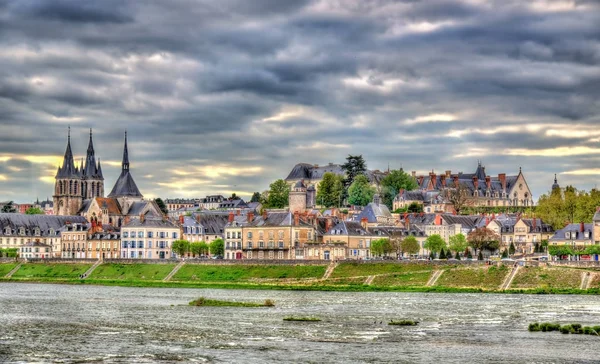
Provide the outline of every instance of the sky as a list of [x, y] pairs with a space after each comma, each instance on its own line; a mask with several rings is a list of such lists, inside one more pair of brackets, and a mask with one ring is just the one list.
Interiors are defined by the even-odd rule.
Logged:
[[127, 129], [132, 173], [142, 193], [149, 198], [202, 197], [213, 194], [249, 196], [253, 191], [265, 191], [273, 180], [286, 177], [296, 163], [343, 163], [347, 155], [363, 154], [369, 169], [401, 168], [423, 174], [432, 170], [473, 173], [480, 159], [489, 175], [524, 173], [535, 199], [549, 190], [556, 172], [561, 185], [571, 184], [580, 189], [592, 189], [600, 179], [600, 1], [429, 0], [425, 1], [300, 0], [138, 1], [0, 0], [0, 199], [24, 202], [52, 197], [55, 171], [65, 152], [68, 125], [71, 129], [73, 152], [78, 160], [85, 155], [91, 127], [97, 156], [102, 162], [107, 195], [119, 175], [124, 133]]

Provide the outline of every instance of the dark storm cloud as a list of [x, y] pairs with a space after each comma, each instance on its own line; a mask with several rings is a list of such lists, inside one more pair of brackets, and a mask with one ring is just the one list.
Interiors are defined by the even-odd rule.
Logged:
[[[519, 165], [532, 176], [528, 182], [536, 195], [546, 191], [555, 173], [594, 169], [600, 162], [600, 112], [600, 7], [598, 1], [577, 1], [574, 7], [551, 1], [379, 1], [191, 1], [4, 1], [0, 1], [0, 182], [4, 196], [22, 202], [52, 193], [52, 173], [64, 152], [67, 126], [71, 124], [73, 148], [78, 161], [87, 149], [88, 128], [93, 127], [97, 155], [102, 159], [108, 191], [118, 174], [125, 128], [129, 133], [132, 171], [145, 195], [171, 197], [264, 190], [276, 178], [285, 177], [295, 163], [341, 162], [349, 154], [364, 154], [371, 169], [402, 168], [424, 173], [432, 169], [471, 172], [481, 158], [490, 173], [517, 173]], [[554, 148], [590, 147], [562, 157], [555, 155]], [[583, 189], [593, 186], [594, 175], [581, 178]], [[567, 182], [575, 181], [574, 175], [564, 175]]]

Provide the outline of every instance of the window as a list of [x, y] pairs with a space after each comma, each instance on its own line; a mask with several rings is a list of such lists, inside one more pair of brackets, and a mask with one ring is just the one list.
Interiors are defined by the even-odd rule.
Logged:
[[278, 233], [278, 237], [279, 239], [283, 239], [284, 235], [284, 234], [283, 230], [279, 230]]
[[137, 247], [139, 248], [143, 248], [144, 246], [144, 245], [143, 241], [138, 241], [138, 243]]
[[153, 238], [153, 232], [149, 231], [148, 230], [147, 237], [149, 238]]
[[273, 249], [274, 245], [274, 242], [273, 241], [269, 241], [268, 243], [268, 247], [269, 249]]
[[269, 259], [274, 259], [274, 253], [273, 251], [269, 251], [269, 256], [268, 254]]
[[144, 236], [144, 235], [143, 231], [139, 231], [138, 234], [138, 238], [143, 238]]
[[124, 249], [128, 248], [128, 243], [127, 241], [123, 241], [122, 244], [122, 248]]
[[247, 238], [251, 239], [252, 237], [252, 232], [249, 231], [247, 234]]
[[358, 246], [359, 248], [363, 248], [363, 240], [359, 240], [359, 245]]
[[176, 233], [178, 232], [173, 232], [172, 234], [172, 238], [175, 239], [177, 239], [178, 234]]
[[299, 239], [299, 231], [295, 231], [295, 238], [298, 239]]
[[252, 249], [253, 247], [253, 243], [251, 242], [247, 242], [247, 247], [248, 249]]
[[261, 241], [259, 243], [259, 248], [262, 248], [260, 249], [264, 248], [264, 243], [265, 242]]
[[259, 239], [263, 239], [264, 238], [264, 234], [263, 231], [259, 231]]
[[264, 259], [264, 253], [263, 251], [259, 251], [258, 254], [258, 259]]
[[241, 235], [242, 235], [240, 230], [239, 232], [238, 230], [237, 235], [237, 239], [241, 239]]
[[148, 241], [147, 244], [148, 249], [151, 249], [152, 247], [152, 241]]
[[284, 248], [284, 244], [283, 241], [279, 241], [278, 244], [279, 249], [283, 249]]
[[273, 239], [274, 237], [274, 232], [273, 231], [269, 231], [269, 239]]
[[284, 252], [283, 251], [279, 251], [278, 254], [278, 259], [284, 259], [284, 254], [283, 254]]
[[246, 255], [248, 259], [252, 259], [252, 251], [248, 251]]
[[229, 230], [226, 235], [227, 239], [230, 239], [231, 238]]
[[126, 238], [130, 237], [129, 236], [129, 235], [128, 231], [124, 231], [123, 233], [123, 237]]

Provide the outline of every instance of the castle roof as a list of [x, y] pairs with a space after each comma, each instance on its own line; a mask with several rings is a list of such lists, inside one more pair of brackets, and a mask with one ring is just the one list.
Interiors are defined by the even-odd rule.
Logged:
[[127, 133], [125, 133], [125, 139], [123, 156], [122, 167], [122, 171], [111, 192], [107, 197], [120, 197], [124, 196], [131, 197], [143, 197], [130, 173], [129, 168], [129, 163], [127, 143]]

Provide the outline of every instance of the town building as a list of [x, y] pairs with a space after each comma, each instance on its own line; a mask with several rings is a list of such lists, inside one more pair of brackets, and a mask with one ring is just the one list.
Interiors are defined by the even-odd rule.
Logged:
[[307, 259], [322, 259], [326, 260], [333, 259], [344, 259], [348, 258], [358, 260], [369, 259], [371, 255], [370, 249], [372, 240], [376, 240], [378, 236], [368, 231], [366, 224], [367, 222], [363, 220], [362, 222], [350, 221], [341, 221], [327, 232], [323, 237], [323, 244], [308, 245], [306, 248], [307, 252]]
[[168, 211], [171, 212], [186, 208], [194, 208], [194, 207], [198, 208], [200, 203], [200, 199], [186, 199], [180, 198], [170, 199], [168, 198], [163, 201]]
[[27, 215], [15, 213], [0, 213], [0, 248], [5, 249], [15, 249], [19, 250], [23, 245], [31, 243], [41, 243], [51, 246], [52, 255], [55, 257], [61, 257], [61, 230], [68, 224], [72, 223], [85, 224], [85, 218], [78, 216]]
[[523, 218], [518, 214], [502, 214], [497, 216], [492, 215], [491, 219], [486, 217], [487, 222], [484, 226], [496, 233], [501, 237], [500, 249], [503, 250], [509, 248], [512, 243], [515, 247], [515, 254], [533, 254], [535, 249], [536, 244], [541, 244], [542, 241], [550, 239], [554, 234], [554, 229], [549, 225], [545, 223], [539, 218]]
[[405, 213], [400, 215], [400, 221], [405, 228], [410, 229], [414, 227], [418, 228], [423, 231], [426, 236], [430, 236], [435, 234], [440, 235], [445, 242], [449, 242], [450, 237], [459, 234], [466, 236], [481, 225], [482, 221], [485, 221], [485, 217], [479, 215], [473, 216], [456, 215], [443, 213]]
[[23, 258], [30, 259], [45, 259], [52, 258], [52, 246], [50, 245], [35, 241], [34, 242], [30, 242], [20, 247], [19, 256]]
[[373, 202], [368, 204], [357, 214], [352, 218], [356, 221], [363, 221], [365, 218], [369, 227], [378, 226], [380, 225], [391, 226], [395, 225], [397, 221], [395, 217], [391, 214], [387, 206], [381, 203], [379, 195], [375, 194], [373, 198]]
[[179, 216], [179, 222], [182, 228], [182, 238], [190, 242], [205, 242], [208, 244], [217, 239], [223, 239], [224, 235], [224, 229], [228, 222], [228, 214], [225, 212], [210, 211], [206, 212], [196, 212], [189, 216]]
[[87, 234], [89, 227], [88, 222], [83, 223], [70, 223], [65, 225], [61, 230], [61, 245], [60, 249], [61, 253], [60, 257], [68, 259], [83, 259], [87, 258]]
[[562, 229], [556, 231], [549, 241], [549, 246], [554, 245], [567, 245], [573, 248], [583, 248], [595, 244], [594, 229], [594, 223], [582, 223], [573, 223], [569, 224]]
[[124, 259], [163, 259], [176, 258], [175, 254], [172, 250], [172, 243], [180, 238], [180, 227], [164, 217], [147, 216], [142, 214], [139, 218], [130, 220], [125, 222], [121, 229], [121, 242], [120, 257]]

